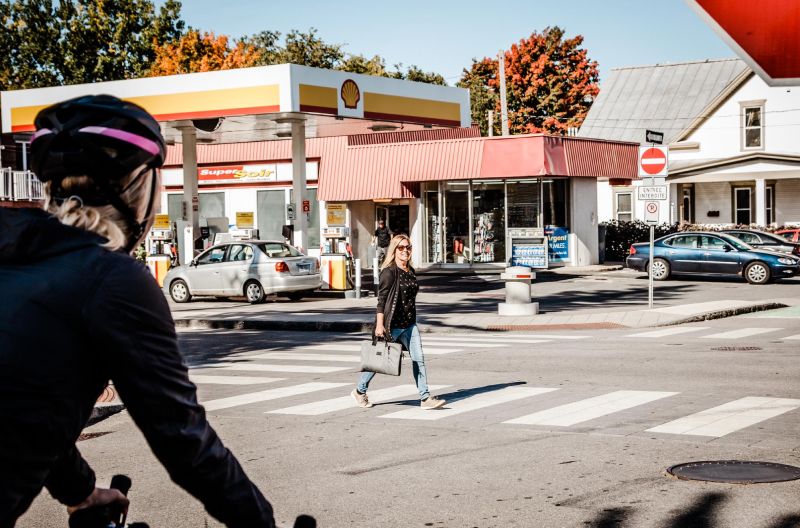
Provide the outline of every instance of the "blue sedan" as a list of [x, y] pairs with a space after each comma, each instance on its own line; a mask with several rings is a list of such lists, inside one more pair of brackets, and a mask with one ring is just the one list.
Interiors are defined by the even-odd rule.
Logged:
[[[765, 284], [771, 280], [795, 276], [800, 273], [800, 259], [788, 254], [764, 249], [757, 249], [732, 236], [714, 232], [682, 232], [668, 235], [655, 241], [652, 268], [654, 280], [666, 280], [673, 273], [733, 274], [742, 275], [750, 284]], [[649, 243], [636, 243], [631, 246], [626, 262], [627, 266], [638, 271], [647, 272], [649, 260]]]

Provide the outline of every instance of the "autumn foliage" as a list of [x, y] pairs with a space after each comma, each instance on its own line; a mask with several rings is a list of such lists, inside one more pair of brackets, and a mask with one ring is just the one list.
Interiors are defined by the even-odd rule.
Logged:
[[[514, 44], [504, 54], [510, 132], [514, 134], [546, 132], [565, 135], [570, 127], [580, 127], [599, 89], [598, 63], [589, 59], [586, 50], [581, 47], [583, 37], [564, 38], [564, 31], [557, 27], [546, 29]], [[479, 61], [474, 59], [471, 69], [465, 71], [459, 84], [471, 90], [473, 118], [486, 130], [486, 114], [490, 109], [495, 111], [495, 129], [500, 130], [500, 85], [497, 59], [485, 58]]]
[[223, 35], [217, 36], [212, 32], [201, 33], [197, 30], [192, 29], [187, 32], [178, 40], [155, 46], [156, 55], [148, 76], [158, 76], [232, 69], [247, 67], [258, 65], [261, 53], [253, 46], [240, 41], [231, 47], [227, 36]]

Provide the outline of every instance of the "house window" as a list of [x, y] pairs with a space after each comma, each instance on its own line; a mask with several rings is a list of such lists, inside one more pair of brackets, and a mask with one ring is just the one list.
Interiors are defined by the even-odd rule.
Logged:
[[751, 225], [752, 211], [751, 203], [752, 191], [750, 187], [739, 187], [733, 189], [734, 195], [734, 223], [738, 225]]
[[626, 192], [624, 193], [615, 193], [615, 217], [617, 221], [624, 222], [630, 221], [633, 219], [632, 200], [632, 192]]
[[741, 103], [742, 115], [742, 150], [764, 150], [764, 101], [753, 102]]

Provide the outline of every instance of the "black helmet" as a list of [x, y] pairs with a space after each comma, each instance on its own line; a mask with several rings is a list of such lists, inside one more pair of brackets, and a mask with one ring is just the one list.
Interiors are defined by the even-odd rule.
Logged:
[[[138, 241], [149, 219], [140, 222], [120, 196], [126, 190], [120, 183], [139, 167], [155, 170], [163, 164], [166, 147], [158, 124], [153, 117], [138, 105], [107, 95], [92, 95], [79, 97], [55, 104], [40, 111], [34, 121], [36, 131], [31, 141], [31, 168], [42, 182], [50, 182], [50, 196], [59, 201], [76, 194], [87, 205], [112, 205], [126, 217], [133, 237]], [[94, 184], [89, 188], [66, 192], [61, 186], [63, 179], [70, 176], [88, 176]], [[150, 203], [146, 216], [150, 216], [156, 181], [154, 176]]]

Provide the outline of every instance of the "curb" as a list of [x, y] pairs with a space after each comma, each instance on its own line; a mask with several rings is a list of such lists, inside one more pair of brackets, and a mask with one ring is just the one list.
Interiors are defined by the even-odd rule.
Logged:
[[651, 326], [658, 327], [670, 326], [694, 322], [698, 322], [708, 320], [720, 319], [739, 315], [789, 307], [786, 304], [774, 302], [760, 304], [740, 307], [725, 310], [721, 310], [704, 313]]
[[258, 320], [226, 320], [204, 319], [180, 319], [175, 321], [176, 328], [203, 329], [263, 330], [284, 331], [335, 331], [351, 333], [372, 332], [372, 323], [352, 321], [339, 321], [335, 322], [325, 321], [280, 321]]

